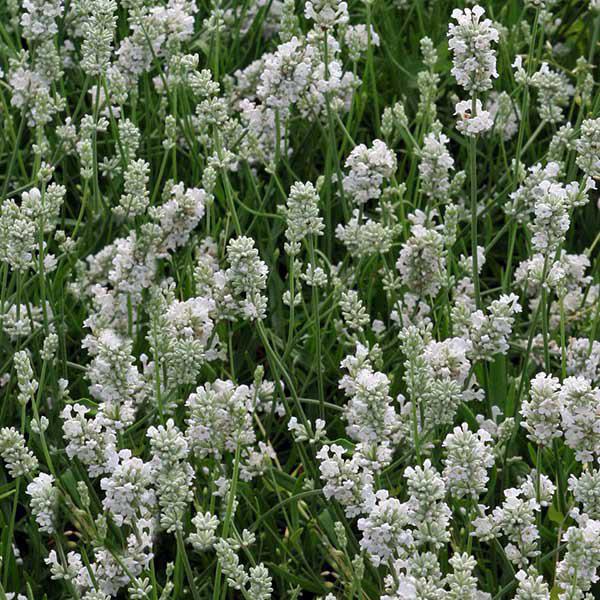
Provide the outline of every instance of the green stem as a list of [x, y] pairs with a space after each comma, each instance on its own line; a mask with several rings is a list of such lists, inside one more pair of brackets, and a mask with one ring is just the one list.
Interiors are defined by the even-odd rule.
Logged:
[[[312, 285], [312, 307], [314, 327], [316, 351], [317, 373], [318, 396], [320, 403], [320, 417], [324, 418], [325, 414], [324, 407], [325, 397], [323, 375], [322, 353], [321, 334], [321, 327], [318, 290], [317, 285]], [[313, 271], [316, 267], [316, 262], [313, 236], [309, 236], [309, 248], [311, 264]]]
[[[228, 499], [225, 517], [221, 534], [221, 538], [226, 540], [229, 534], [233, 512], [234, 501], [236, 493], [239, 474], [241, 447], [238, 439], [234, 461], [234, 468], [232, 480], [228, 495]], [[217, 566], [213, 590], [213, 600], [218, 600], [221, 596], [221, 567], [219, 563]]]
[[182, 534], [179, 529], [176, 534], [176, 538], [177, 542], [178, 550], [181, 556], [188, 581], [194, 600], [200, 600], [200, 595], [196, 588], [192, 569], [189, 561], [184, 542]]
[[[478, 249], [478, 212], [477, 189], [476, 143], [476, 136], [471, 136], [469, 140], [469, 160], [470, 182], [470, 198], [471, 220], [471, 242], [472, 264], [472, 273], [474, 288], [475, 299], [477, 308], [481, 308], [481, 302], [477, 247]], [[475, 116], [476, 97], [473, 95], [472, 104], [472, 115]]]

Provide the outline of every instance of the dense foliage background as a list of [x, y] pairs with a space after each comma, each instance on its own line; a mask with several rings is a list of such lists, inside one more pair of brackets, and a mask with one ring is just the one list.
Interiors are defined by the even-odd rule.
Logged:
[[598, 85], [600, 10], [597, 1], [482, 1], [485, 14], [440, 0], [343, 2], [146, 0], [5, 0], [0, 3], [0, 460], [0, 598], [203, 598], [459, 598], [577, 599], [599, 597], [596, 574], [600, 561], [600, 441], [599, 242], [600, 96]]

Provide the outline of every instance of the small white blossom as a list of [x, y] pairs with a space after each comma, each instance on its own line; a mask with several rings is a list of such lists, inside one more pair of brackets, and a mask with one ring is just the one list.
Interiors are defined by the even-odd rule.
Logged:
[[381, 195], [381, 186], [384, 179], [389, 179], [396, 172], [397, 164], [395, 155], [383, 141], [376, 139], [370, 148], [363, 144], [356, 146], [347, 158], [344, 167], [350, 171], [343, 177], [342, 182], [344, 193], [348, 195], [353, 202], [359, 205], [365, 204], [371, 199], [378, 199]]
[[449, 41], [449, 47], [453, 53], [453, 65], [452, 73], [458, 82], [465, 90], [476, 93], [492, 88], [492, 78], [497, 78], [495, 53], [492, 49], [492, 43], [498, 42], [499, 35], [489, 19], [480, 19], [486, 13], [481, 6], [477, 5], [471, 9], [466, 7], [464, 10], [456, 9], [452, 12], [452, 18], [456, 20], [458, 24], [450, 24], [448, 33]]
[[473, 103], [470, 101], [461, 101], [456, 104], [454, 114], [458, 116], [457, 121], [457, 127], [458, 131], [469, 137], [473, 137], [488, 131], [494, 126], [494, 121], [489, 111], [483, 109], [481, 101], [478, 98], [475, 103], [475, 110], [473, 114]]
[[467, 423], [463, 423], [461, 427], [454, 428], [453, 433], [447, 435], [442, 445], [445, 449], [445, 453], [443, 477], [450, 493], [459, 498], [466, 497], [476, 498], [485, 491], [488, 478], [487, 471], [494, 465], [494, 458], [490, 443], [492, 438], [487, 431], [481, 429], [475, 433], [469, 431]]
[[9, 474], [14, 478], [31, 474], [37, 470], [38, 466], [38, 460], [31, 451], [27, 448], [25, 440], [21, 434], [14, 428], [5, 427], [0, 429], [0, 456], [4, 461]]
[[32, 482], [28, 484], [26, 491], [31, 498], [30, 503], [32, 512], [38, 524], [40, 531], [50, 534], [55, 532], [56, 515], [58, 506], [59, 494], [58, 490], [54, 485], [54, 476], [44, 473], [40, 473]]
[[561, 417], [560, 384], [558, 379], [540, 372], [531, 382], [529, 397], [523, 401], [521, 410], [523, 417], [522, 426], [526, 428], [532, 441], [542, 445], [550, 445], [553, 439], [562, 435], [560, 427]]

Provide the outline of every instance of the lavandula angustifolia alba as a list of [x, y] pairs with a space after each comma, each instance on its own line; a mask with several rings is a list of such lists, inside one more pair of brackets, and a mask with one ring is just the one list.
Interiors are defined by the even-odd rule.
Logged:
[[335, 498], [344, 508], [346, 515], [350, 518], [362, 513], [364, 502], [369, 500], [372, 494], [373, 472], [369, 467], [361, 463], [361, 456], [356, 453], [350, 458], [344, 457], [345, 451], [343, 447], [336, 444], [329, 445], [325, 444], [316, 455], [320, 462], [319, 468], [321, 478], [324, 482], [323, 491], [326, 498]]
[[41, 0], [24, 0], [23, 7], [24, 11], [21, 17], [20, 23], [25, 37], [30, 40], [42, 40], [50, 38], [58, 32], [58, 28], [56, 20], [62, 16], [64, 11], [64, 5], [62, 0], [55, 0], [51, 1]]
[[146, 161], [141, 159], [130, 162], [124, 175], [124, 191], [119, 200], [119, 206], [112, 209], [119, 217], [127, 219], [143, 214], [149, 203], [149, 193], [147, 189], [149, 165]]
[[287, 241], [285, 249], [290, 256], [296, 256], [300, 250], [300, 243], [307, 235], [322, 235], [324, 227], [323, 220], [319, 213], [318, 205], [319, 201], [318, 193], [314, 186], [311, 182], [304, 183], [295, 182], [290, 189], [285, 208], [281, 208], [286, 220], [287, 227], [285, 233]]
[[[287, 225], [285, 235], [287, 240], [284, 249], [290, 258], [289, 283], [289, 289], [284, 293], [285, 303], [290, 306], [290, 315], [289, 340], [293, 336], [294, 320], [294, 307], [301, 301], [301, 291], [295, 287], [296, 279], [302, 268], [302, 264], [298, 256], [300, 252], [302, 240], [308, 238], [309, 254], [309, 269], [313, 270], [319, 268], [315, 263], [316, 259], [314, 250], [315, 244], [314, 236], [319, 236], [323, 234], [324, 224], [319, 212], [319, 197], [318, 192], [311, 182], [304, 183], [296, 182], [291, 188], [287, 199], [286, 206], [280, 208], [286, 219]], [[313, 289], [313, 297], [317, 302], [316, 289]]]
[[425, 37], [420, 40], [420, 48], [424, 64], [427, 68], [419, 72], [417, 76], [417, 84], [420, 95], [418, 108], [416, 116], [418, 121], [428, 126], [434, 122], [437, 114], [437, 107], [436, 103], [437, 99], [440, 76], [435, 70], [436, 63], [438, 62], [438, 53], [429, 37]]
[[336, 25], [344, 25], [348, 20], [348, 6], [346, 2], [338, 0], [308, 0], [305, 4], [305, 9], [304, 13], [306, 18], [312, 20], [323, 29], [327, 29]]
[[481, 429], [475, 433], [469, 431], [467, 423], [463, 423], [461, 427], [456, 427], [451, 434], [447, 435], [442, 445], [445, 451], [444, 467], [443, 476], [450, 494], [460, 498], [469, 497], [475, 499], [485, 491], [488, 478], [488, 470], [494, 465], [494, 458], [490, 447], [491, 437], [487, 431]]
[[345, 166], [349, 173], [343, 177], [342, 184], [345, 193], [359, 206], [365, 204], [371, 199], [378, 199], [381, 195], [380, 187], [384, 179], [390, 178], [396, 170], [397, 162], [395, 155], [382, 140], [375, 140], [371, 148], [362, 144], [354, 148], [346, 160]]
[[535, 498], [527, 498], [522, 489], [511, 488], [504, 491], [505, 500], [502, 504], [493, 509], [492, 514], [479, 516], [473, 521], [474, 529], [474, 535], [485, 542], [504, 537], [509, 541], [504, 548], [508, 560], [522, 568], [529, 566], [531, 560], [539, 555], [538, 545], [539, 531], [536, 525], [536, 514], [542, 509]]
[[476, 146], [475, 139], [477, 135], [490, 129], [493, 123], [488, 111], [483, 110], [483, 106], [478, 94], [492, 88], [492, 79], [498, 76], [496, 69], [496, 57], [491, 44], [498, 41], [499, 35], [489, 19], [480, 20], [486, 11], [477, 4], [473, 9], [467, 8], [463, 11], [454, 9], [452, 16], [458, 23], [449, 25], [449, 48], [454, 52], [452, 72], [458, 82], [471, 96], [470, 100], [457, 103], [455, 112], [458, 116], [459, 130], [469, 137], [469, 168], [471, 203], [471, 248], [473, 260], [473, 279], [476, 304], [479, 309], [481, 304], [477, 252], [477, 231], [478, 209], [476, 163]]
[[481, 92], [489, 90], [492, 86], [492, 79], [498, 77], [496, 69], [496, 57], [491, 45], [498, 42], [499, 35], [489, 19], [481, 19], [486, 12], [481, 6], [477, 5], [472, 8], [467, 8], [463, 10], [455, 9], [452, 14], [452, 18], [456, 20], [456, 24], [450, 24], [448, 33], [449, 41], [449, 47], [453, 53], [453, 64], [452, 73], [460, 86], [464, 88], [474, 98]]
[[587, 119], [582, 122], [581, 127], [580, 136], [576, 143], [577, 155], [576, 161], [578, 166], [586, 175], [596, 178], [600, 177], [600, 141], [600, 119]]
[[537, 89], [538, 99], [538, 108], [540, 117], [545, 121], [552, 123], [560, 123], [563, 119], [563, 109], [568, 104], [569, 98], [574, 92], [574, 88], [569, 82], [566, 76], [562, 73], [554, 71], [549, 67], [547, 63], [543, 63], [538, 71], [531, 76], [530, 81], [531, 86]]
[[129, 449], [119, 451], [118, 462], [108, 477], [101, 478], [100, 486], [105, 493], [102, 506], [110, 513], [116, 524], [120, 526], [124, 523], [134, 525], [139, 518], [146, 518], [150, 517], [156, 503], [156, 497], [152, 486], [154, 473], [151, 464], [133, 456]]
[[445, 201], [448, 196], [448, 192], [450, 188], [449, 172], [454, 169], [454, 160], [447, 150], [449, 138], [442, 133], [436, 134], [432, 132], [425, 136], [423, 146], [420, 151], [421, 161], [419, 165], [419, 172], [421, 177], [423, 193], [430, 198], [437, 201]]
[[583, 516], [577, 525], [570, 526], [563, 535], [563, 540], [566, 544], [566, 551], [562, 560], [556, 566], [557, 586], [560, 596], [565, 598], [590, 597], [589, 592], [593, 583], [597, 581], [597, 570], [600, 565], [600, 521]]
[[446, 251], [443, 237], [435, 223], [428, 221], [424, 213], [419, 212], [409, 215], [409, 219], [412, 223], [410, 231], [411, 235], [401, 248], [396, 266], [400, 274], [400, 280], [411, 291], [417, 294], [424, 300], [436, 296], [446, 282], [445, 273], [446, 275], [445, 264]]
[[187, 420], [188, 429], [187, 435], [192, 451], [200, 457], [211, 456], [220, 457], [227, 452], [234, 453], [239, 445], [244, 447], [253, 443], [256, 439], [252, 424], [252, 416], [253, 410], [251, 389], [246, 385], [237, 386], [231, 381], [218, 380], [197, 388], [195, 393], [190, 394], [186, 402], [189, 416]]
[[358, 441], [376, 443], [397, 438], [399, 425], [399, 418], [392, 404], [392, 398], [389, 393], [390, 385], [390, 379], [383, 373], [375, 371], [366, 356], [366, 349], [357, 343], [356, 356], [349, 355], [342, 363], [341, 367], [348, 370], [348, 374], [341, 379], [339, 385], [349, 398], [345, 410], [345, 417], [348, 424], [346, 431], [351, 438]]
[[14, 359], [19, 391], [17, 398], [18, 402], [24, 407], [31, 401], [38, 388], [38, 381], [34, 377], [30, 359], [26, 351], [18, 351], [15, 355]]
[[358, 528], [362, 533], [361, 546], [368, 554], [371, 561], [376, 566], [387, 561], [395, 553], [402, 555], [404, 550], [413, 544], [412, 534], [409, 526], [409, 513], [408, 506], [397, 499], [389, 496], [388, 490], [380, 490], [376, 495], [375, 504], [369, 510], [368, 517], [359, 519], [357, 524]]
[[566, 10], [552, 0], [492, 0], [482, 9], [406, 2], [357, 4], [332, 0], [200, 3], [187, 0], [25, 0], [7, 0], [0, 29], [0, 318], [0, 508], [2, 512], [0, 595], [108, 600], [112, 597], [166, 600], [175, 593], [198, 600], [235, 594], [248, 600], [313, 595], [333, 599], [368, 595], [386, 600], [514, 597], [518, 600], [582, 600], [594, 595], [598, 568], [600, 331], [597, 216], [598, 138], [598, 88], [595, 84], [600, 22], [597, 1]]
[[209, 512], [204, 513], [198, 513], [193, 517], [192, 522], [195, 527], [195, 531], [188, 536], [188, 541], [196, 551], [201, 552], [206, 551], [212, 548], [217, 539], [216, 532], [219, 522], [218, 518]]
[[109, 66], [113, 50], [113, 44], [117, 22], [117, 3], [113, 0], [90, 0], [86, 6], [86, 13], [83, 21], [82, 68], [89, 76], [98, 77], [103, 75]]
[[183, 516], [193, 497], [192, 486], [194, 475], [193, 469], [187, 461], [189, 450], [188, 441], [170, 418], [165, 426], [152, 427], [148, 429], [147, 435], [150, 440], [153, 456], [151, 461], [152, 477], [156, 483], [156, 493], [160, 510], [160, 526], [169, 532], [183, 530]]
[[565, 444], [574, 450], [576, 459], [582, 462], [591, 462], [600, 455], [600, 434], [597, 417], [600, 394], [600, 389], [592, 387], [588, 379], [581, 377], [568, 377], [563, 382], [559, 394], [562, 428], [564, 432]]
[[407, 467], [404, 473], [409, 497], [407, 502], [409, 522], [413, 528], [414, 543], [418, 547], [425, 547], [429, 545], [435, 548], [441, 548], [449, 540], [449, 533], [448, 529], [451, 511], [445, 501], [447, 491], [443, 479], [432, 464], [430, 459], [426, 459], [421, 466]]
[[24, 437], [14, 428], [3, 427], [0, 431], [0, 456], [3, 460], [10, 475], [14, 478], [33, 473], [37, 470], [39, 464], [37, 459], [31, 451], [27, 447]]
[[266, 315], [267, 300], [264, 294], [268, 272], [267, 266], [260, 258], [253, 239], [244, 236], [230, 240], [227, 247], [227, 255], [230, 266], [225, 273], [234, 295], [234, 301], [237, 305], [240, 317], [248, 320], [264, 319]]
[[560, 428], [560, 416], [561, 410], [560, 393], [560, 384], [558, 378], [539, 373], [531, 382], [531, 387], [528, 399], [524, 400], [521, 411], [523, 418], [522, 425], [528, 432], [528, 437], [535, 442], [542, 445], [548, 445], [553, 439], [562, 435]]
[[[358, 62], [368, 50], [369, 34], [366, 25], [361, 24], [357, 25], [352, 25], [348, 26], [344, 35], [344, 41], [348, 49], [350, 59], [354, 62]], [[379, 37], [371, 25], [370, 36], [372, 45], [376, 47], [380, 45]]]
[[40, 473], [27, 487], [26, 492], [31, 498], [30, 502], [31, 508], [39, 527], [40, 531], [50, 534], [54, 533], [57, 508], [59, 497], [58, 490], [54, 485], [54, 477], [45, 473]]

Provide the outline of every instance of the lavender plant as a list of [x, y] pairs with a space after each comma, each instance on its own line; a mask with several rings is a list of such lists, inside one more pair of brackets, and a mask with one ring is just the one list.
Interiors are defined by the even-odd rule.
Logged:
[[311, 598], [326, 600], [591, 600], [600, 596], [600, 200], [596, 188], [600, 173], [600, 3], [596, 0], [514, 0], [450, 3], [445, 0], [210, 0], [5, 0], [0, 12], [0, 600], [169, 600]]

